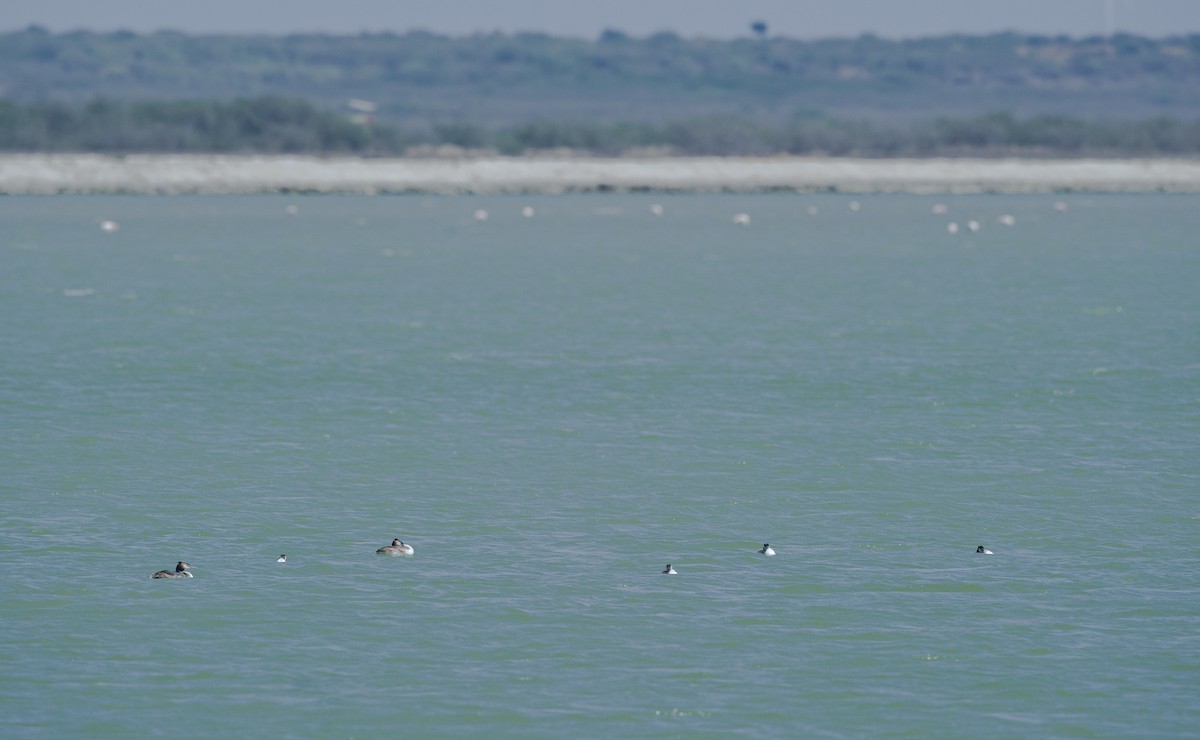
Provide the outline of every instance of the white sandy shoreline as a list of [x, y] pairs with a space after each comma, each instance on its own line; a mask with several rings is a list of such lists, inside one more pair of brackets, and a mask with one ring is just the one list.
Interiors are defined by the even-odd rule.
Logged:
[[1045, 160], [1019, 159], [867, 159], [803, 157], [740, 158], [593, 158], [575, 157], [399, 158], [395, 159], [343, 157], [175, 155], [0, 154], [0, 194], [128, 193], [137, 194], [228, 194], [287, 192], [324, 193], [427, 193], [450, 194], [551, 193], [601, 191], [749, 192], [774, 190], [803, 192], [1014, 193], [1069, 192], [1200, 192], [1200, 160], [1185, 159]]

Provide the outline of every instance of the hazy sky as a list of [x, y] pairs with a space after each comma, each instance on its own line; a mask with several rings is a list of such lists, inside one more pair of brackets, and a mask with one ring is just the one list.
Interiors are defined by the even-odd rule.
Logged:
[[1045, 34], [1091, 35], [1105, 33], [1110, 22], [1115, 30], [1151, 36], [1200, 33], [1200, 0], [282, 0], [0, 0], [0, 30], [17, 30], [35, 23], [55, 31], [82, 29], [105, 31], [123, 29], [141, 32], [168, 29], [196, 32], [271, 33], [305, 32], [350, 33], [422, 29], [449, 35], [463, 35], [481, 31], [534, 31], [591, 38], [610, 27], [639, 37], [667, 29], [683, 36], [725, 37], [747, 35], [749, 22], [766, 20], [772, 34], [801, 38], [856, 36], [868, 32], [893, 39], [958, 32], [985, 33], [1009, 30]]

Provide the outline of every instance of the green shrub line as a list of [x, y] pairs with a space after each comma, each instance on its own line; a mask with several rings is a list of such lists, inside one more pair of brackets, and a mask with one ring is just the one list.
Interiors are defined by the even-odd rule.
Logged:
[[118, 101], [100, 97], [78, 107], [56, 102], [19, 103], [0, 99], [0, 152], [215, 153], [399, 156], [441, 147], [519, 155], [557, 150], [604, 157], [640, 152], [685, 156], [743, 156], [810, 155], [878, 157], [991, 156], [1164, 156], [1188, 157], [1200, 154], [1200, 122], [1159, 117], [1132, 121], [1088, 121], [1068, 116], [1044, 115], [1021, 118], [1003, 112], [888, 124], [810, 117], [774, 125], [742, 116], [718, 115], [658, 123], [535, 122], [495, 126], [458, 122], [436, 123], [422, 128], [357, 121], [348, 115], [300, 98], [267, 96], [229, 100]]

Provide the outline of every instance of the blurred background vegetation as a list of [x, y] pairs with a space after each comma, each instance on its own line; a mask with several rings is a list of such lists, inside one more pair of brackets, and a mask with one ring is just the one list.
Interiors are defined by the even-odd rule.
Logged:
[[529, 34], [448, 37], [419, 32], [403, 34], [253, 36], [71, 32], [58, 35], [35, 27], [0, 35], [0, 151], [303, 153], [389, 156], [449, 147], [515, 154], [559, 149], [605, 155], [641, 152], [695, 155], [818, 154], [872, 156], [1189, 156], [1200, 153], [1200, 35], [1155, 39], [1124, 35], [1081, 39], [1004, 34], [892, 41], [874, 37], [813, 41], [769, 37], [763, 28], [740, 40], [685, 39], [666, 32], [639, 39], [611, 30], [592, 40]]

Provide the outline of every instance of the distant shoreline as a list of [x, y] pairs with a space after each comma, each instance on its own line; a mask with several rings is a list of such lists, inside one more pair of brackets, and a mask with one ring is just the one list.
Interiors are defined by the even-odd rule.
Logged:
[[804, 157], [656, 157], [634, 158], [546, 157], [379, 158], [229, 155], [0, 154], [0, 194], [249, 194], [254, 193], [385, 194], [391, 193], [474, 194], [597, 192], [818, 192], [931, 194], [1085, 192], [1138, 193], [1161, 192], [1200, 193], [1200, 159], [871, 159]]

